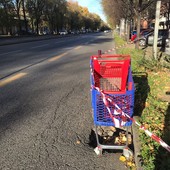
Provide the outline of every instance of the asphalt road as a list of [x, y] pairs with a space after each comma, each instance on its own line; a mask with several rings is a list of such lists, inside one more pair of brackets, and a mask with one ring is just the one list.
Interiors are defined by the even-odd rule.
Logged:
[[106, 51], [114, 47], [113, 39], [111, 34], [90, 34], [72, 37], [68, 37], [57, 39], [53, 39], [33, 42], [2, 46], [0, 48], [0, 169], [5, 170], [28, 170], [95, 170], [122, 170], [126, 169], [123, 164], [119, 161], [119, 157], [123, 152], [111, 153], [105, 152], [101, 158], [97, 156], [89, 144], [89, 140], [93, 126], [93, 120], [91, 112], [90, 93], [90, 86], [89, 73], [90, 75], [89, 60], [90, 56], [96, 54], [98, 49]]

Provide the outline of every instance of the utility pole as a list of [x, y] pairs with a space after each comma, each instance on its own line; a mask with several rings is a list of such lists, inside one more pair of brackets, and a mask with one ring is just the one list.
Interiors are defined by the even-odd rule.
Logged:
[[160, 15], [161, 1], [157, 1], [156, 10], [155, 26], [154, 31], [154, 40], [153, 49], [154, 59], [157, 60], [157, 48], [158, 36], [159, 22]]

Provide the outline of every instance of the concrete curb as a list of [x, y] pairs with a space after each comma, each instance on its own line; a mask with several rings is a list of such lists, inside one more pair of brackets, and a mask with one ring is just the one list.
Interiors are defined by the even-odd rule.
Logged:
[[[133, 139], [134, 149], [134, 157], [137, 170], [143, 170], [142, 165], [141, 167], [140, 152], [141, 145], [139, 137], [139, 130], [137, 126], [133, 123], [132, 126]], [[136, 120], [138, 120], [138, 116], [136, 116], [132, 117]]]

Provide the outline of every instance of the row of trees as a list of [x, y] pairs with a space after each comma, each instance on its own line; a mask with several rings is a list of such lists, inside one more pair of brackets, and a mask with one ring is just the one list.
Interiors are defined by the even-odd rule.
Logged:
[[12, 34], [12, 28], [15, 26], [20, 31], [24, 29], [27, 33], [30, 30], [38, 34], [40, 29], [45, 26], [51, 33], [58, 32], [63, 29], [71, 30], [75, 30], [86, 29], [95, 30], [99, 29], [105, 25], [101, 19], [97, 14], [90, 13], [87, 8], [79, 6], [77, 2], [72, 1], [60, 0], [0, 0], [0, 29], [2, 33], [8, 32]]
[[[112, 27], [116, 27], [115, 26], [120, 24], [121, 19], [124, 18], [126, 22], [126, 23], [130, 23], [128, 25], [133, 23], [133, 26], [136, 30], [137, 28], [137, 37], [139, 37], [140, 32], [141, 18], [147, 18], [148, 21], [150, 21], [155, 18], [156, 4], [157, 0], [102, 0], [102, 5], [105, 13], [106, 13], [108, 21]], [[170, 0], [163, 0], [162, 2], [161, 15], [164, 15], [168, 17], [168, 21], [169, 20], [170, 6]], [[138, 42], [137, 45], [138, 47]]]

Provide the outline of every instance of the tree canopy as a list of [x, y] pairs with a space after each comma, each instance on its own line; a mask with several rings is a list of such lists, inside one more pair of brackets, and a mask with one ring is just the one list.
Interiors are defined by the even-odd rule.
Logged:
[[154, 0], [102, 0], [102, 5], [105, 13], [107, 17], [109, 23], [114, 27], [119, 24], [120, 20], [123, 18], [130, 21], [131, 20], [135, 21], [135, 23], [139, 14], [139, 12], [142, 16], [143, 17], [154, 18], [155, 14], [155, 6], [156, 1]]
[[70, 0], [13, 0], [0, 0], [0, 30], [2, 34], [4, 30], [12, 34], [12, 27], [14, 26], [18, 28], [16, 29], [20, 31], [22, 30], [31, 31], [38, 34], [45, 29], [49, 31], [49, 33], [56, 33], [62, 30], [94, 30], [101, 29], [105, 25], [98, 14], [90, 13], [86, 7], [80, 6], [77, 2]]

